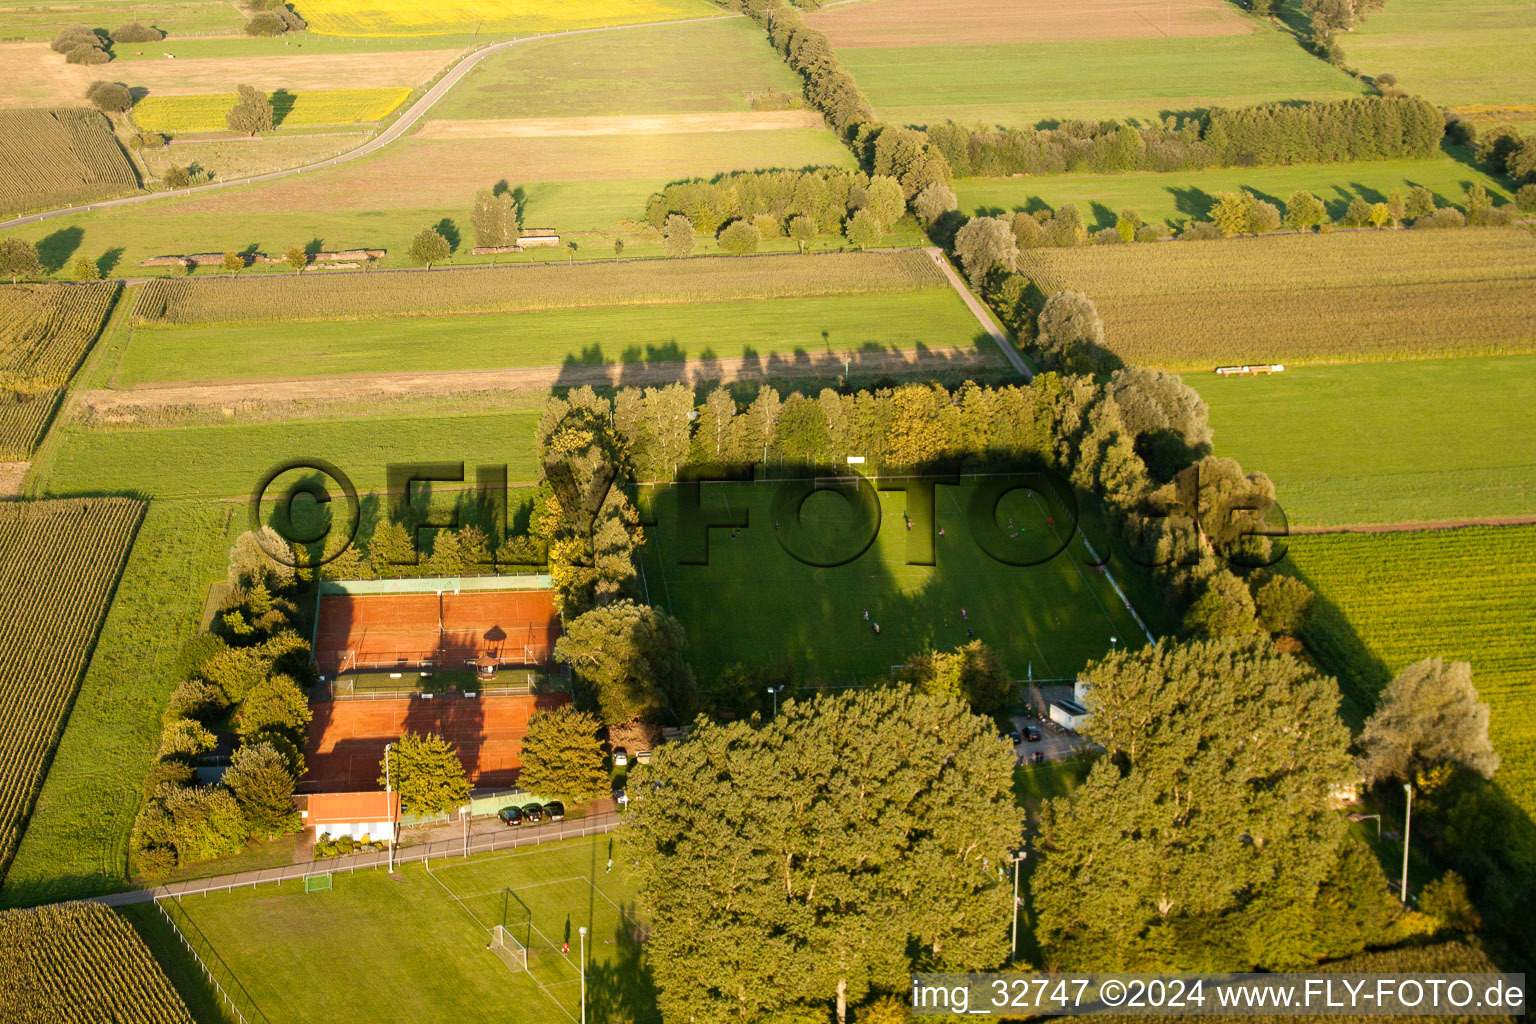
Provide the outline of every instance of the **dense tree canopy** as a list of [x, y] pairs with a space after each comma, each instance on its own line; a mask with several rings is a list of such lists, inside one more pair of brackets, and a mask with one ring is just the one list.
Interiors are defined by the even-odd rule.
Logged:
[[574, 804], [584, 804], [604, 794], [607, 788], [607, 777], [603, 767], [604, 756], [597, 734], [600, 722], [594, 717], [568, 704], [555, 708], [538, 711], [530, 717], [526, 734], [522, 743], [522, 765], [517, 782], [521, 788], [548, 798], [558, 799]]
[[381, 788], [388, 787], [399, 793], [402, 811], [424, 815], [446, 813], [466, 803], [469, 798], [469, 785], [455, 748], [440, 735], [406, 732], [392, 746], [385, 759], [380, 762], [378, 783]]
[[659, 748], [643, 779], [653, 784], [633, 803], [623, 842], [637, 862], [643, 900], [654, 924], [649, 948], [665, 1018], [709, 1024], [774, 1018], [778, 1013], [839, 1014], [874, 990], [902, 991], [914, 970], [991, 968], [1007, 958], [1012, 891], [1003, 867], [1020, 834], [1023, 816], [1012, 800], [1012, 753], [996, 737], [991, 721], [971, 714], [962, 701], [892, 687], [784, 703], [773, 721], [763, 725], [699, 723], [689, 741]]
[[612, 726], [635, 719], [686, 721], [693, 713], [696, 696], [694, 677], [683, 656], [688, 641], [684, 629], [673, 617], [654, 607], [626, 599], [593, 608], [569, 621], [555, 648], [554, 659], [572, 666], [578, 685], [578, 697], [586, 707], [594, 708], [603, 724]]
[[1033, 880], [1039, 937], [1051, 961], [1085, 969], [1293, 966], [1310, 961], [1320, 941], [1313, 926], [1299, 919], [1340, 867], [1345, 823], [1326, 805], [1330, 788], [1353, 775], [1336, 684], [1298, 659], [1276, 651], [1266, 638], [1171, 643], [1111, 655], [1084, 670], [1092, 719], [1086, 733], [1108, 749], [1076, 794], [1049, 803], [1042, 831], [1044, 854]]

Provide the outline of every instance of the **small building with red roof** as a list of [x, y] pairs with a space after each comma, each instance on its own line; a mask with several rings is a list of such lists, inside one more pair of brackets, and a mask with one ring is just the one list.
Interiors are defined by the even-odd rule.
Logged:
[[357, 840], [365, 838], [392, 843], [394, 836], [394, 824], [400, 820], [400, 801], [398, 792], [364, 791], [360, 792], [319, 793], [307, 796], [307, 805], [301, 812], [305, 825], [314, 828], [317, 837], [323, 834], [335, 839], [345, 835]]

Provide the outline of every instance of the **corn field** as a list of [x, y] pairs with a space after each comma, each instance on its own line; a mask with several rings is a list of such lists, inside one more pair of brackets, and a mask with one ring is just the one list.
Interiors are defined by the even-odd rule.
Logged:
[[1478, 695], [1492, 706], [1491, 734], [1502, 760], [1497, 779], [1529, 815], [1536, 816], [1536, 684], [1530, 653], [1531, 639], [1536, 632], [1536, 527], [1486, 527], [1450, 530], [1372, 534], [1336, 534], [1293, 537], [1287, 540], [1289, 565], [1316, 589], [1320, 598], [1304, 639], [1363, 712], [1374, 707], [1377, 692], [1403, 667], [1429, 656], [1470, 662]]
[[1093, 300], [1104, 322], [1107, 347], [1128, 364], [1178, 369], [1209, 369], [1221, 364], [1333, 362], [1536, 351], [1536, 238], [1520, 229], [1492, 228], [1454, 231], [1374, 231], [1058, 249], [1031, 249], [1022, 254], [1020, 268], [1046, 296], [1061, 290], [1081, 291]]
[[132, 164], [119, 145], [105, 116], [92, 109], [0, 109], [0, 216], [73, 203], [80, 203], [137, 190], [140, 186]]
[[62, 388], [28, 393], [0, 391], [0, 462], [24, 461], [29, 458], [44, 434], [50, 416], [62, 393]]
[[191, 1014], [136, 931], [111, 908], [91, 903], [69, 903], [0, 912], [0, 1020], [44, 1024], [192, 1024]]
[[394, 316], [525, 311], [613, 305], [637, 305], [896, 292], [946, 285], [941, 273], [926, 253], [910, 251], [813, 255], [782, 254], [748, 258], [720, 257], [678, 260], [617, 261], [576, 265], [532, 264], [423, 273], [399, 272], [251, 276], [246, 278], [156, 279], [141, 289], [133, 313], [140, 325], [367, 319]]
[[33, 502], [0, 502], [0, 879], [9, 865], [56, 743], [144, 509], [143, 503], [125, 498], [91, 498]]
[[65, 386], [99, 333], [113, 305], [120, 286], [115, 281], [76, 285], [50, 284], [0, 285], [0, 388], [24, 392]]

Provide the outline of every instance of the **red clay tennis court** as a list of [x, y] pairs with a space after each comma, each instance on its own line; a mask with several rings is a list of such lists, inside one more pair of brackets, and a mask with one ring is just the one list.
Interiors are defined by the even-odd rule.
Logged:
[[387, 669], [423, 667], [461, 668], [487, 656], [502, 665], [546, 665], [561, 629], [551, 590], [525, 590], [382, 594], [324, 594], [320, 597], [314, 651], [319, 673], [331, 677], [355, 669]]
[[328, 701], [313, 703], [306, 755], [308, 771], [300, 788], [313, 792], [368, 790], [377, 789], [385, 744], [398, 739], [405, 731], [441, 734], [456, 746], [472, 786], [507, 786], [515, 782], [529, 716], [538, 709], [558, 706], [570, 699], [567, 695], [488, 697], [453, 695], [399, 699]]

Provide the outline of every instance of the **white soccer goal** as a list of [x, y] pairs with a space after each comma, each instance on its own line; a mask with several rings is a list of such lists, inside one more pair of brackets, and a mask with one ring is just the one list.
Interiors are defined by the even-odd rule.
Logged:
[[496, 925], [493, 930], [489, 948], [513, 971], [527, 971], [527, 949], [504, 926]]

